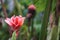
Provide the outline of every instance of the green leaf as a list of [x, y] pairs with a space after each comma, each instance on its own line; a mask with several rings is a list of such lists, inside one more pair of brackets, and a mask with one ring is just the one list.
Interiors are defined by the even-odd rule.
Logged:
[[14, 31], [12, 35], [12, 40], [16, 40], [16, 31]]

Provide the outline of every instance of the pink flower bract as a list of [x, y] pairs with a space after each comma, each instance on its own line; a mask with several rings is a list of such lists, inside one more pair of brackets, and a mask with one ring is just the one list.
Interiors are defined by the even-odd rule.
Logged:
[[16, 30], [17, 30], [23, 25], [25, 17], [22, 17], [21, 15], [19, 16], [13, 16], [10, 18], [6, 18], [5, 21], [10, 27], [11, 29]]
[[33, 4], [31, 5], [29, 5], [28, 9], [35, 10], [36, 8]]

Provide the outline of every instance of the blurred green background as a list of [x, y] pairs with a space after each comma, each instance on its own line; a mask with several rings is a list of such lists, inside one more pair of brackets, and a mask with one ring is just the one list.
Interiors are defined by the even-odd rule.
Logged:
[[[16, 15], [22, 15], [23, 17], [27, 17], [28, 11], [28, 6], [32, 4], [35, 5], [36, 9], [36, 14], [33, 20], [34, 22], [31, 21], [30, 27], [30, 31], [32, 30], [31, 26], [33, 25], [33, 35], [31, 39], [30, 40], [59, 40], [59, 34], [58, 29], [60, 32], [59, 28], [60, 28], [59, 26], [60, 24], [59, 24], [58, 23], [58, 28], [56, 28], [57, 25], [53, 24], [53, 25], [52, 29], [51, 27], [51, 23], [50, 25], [51, 20], [53, 20], [53, 22], [54, 23], [57, 18], [55, 18], [55, 13], [57, 9], [55, 9], [59, 7], [55, 7], [58, 5], [57, 2], [58, 4], [57, 0], [51, 0], [53, 1], [49, 0], [50, 1], [46, 0], [2, 0], [2, 4], [1, 1], [1, 0], [0, 1], [0, 40], [8, 40], [10, 37], [8, 26], [5, 22], [6, 21], [4, 21], [6, 16], [8, 16], [9, 18], [14, 15], [18, 16]], [[20, 31], [21, 31], [20, 36], [21, 36], [19, 40], [29, 40], [30, 37], [30, 34], [31, 32], [28, 32], [28, 19], [26, 18], [24, 23]], [[52, 17], [53, 15], [53, 19], [51, 19], [50, 18], [51, 13], [52, 15], [53, 13]], [[59, 11], [57, 13], [59, 13], [60, 9]], [[58, 22], [60, 23], [60, 20]], [[27, 33], [27, 37], [26, 35]], [[46, 39], [45, 37], [46, 35]], [[57, 5], [56, 6], [56, 4], [57, 4]], [[7, 14], [8, 15], [6, 15], [6, 14]], [[59, 15], [60, 14], [58, 14], [58, 15]], [[45, 31], [44, 32], [44, 30], [45, 30]], [[47, 31], [46, 32], [46, 30], [47, 30]], [[46, 34], [45, 35], [45, 33], [46, 33]], [[53, 34], [54, 34], [54, 35], [53, 36]], [[54, 38], [54, 36], [55, 36], [55, 37]]]

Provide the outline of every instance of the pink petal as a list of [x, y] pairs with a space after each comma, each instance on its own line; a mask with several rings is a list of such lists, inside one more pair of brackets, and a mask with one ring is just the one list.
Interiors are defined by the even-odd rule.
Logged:
[[20, 17], [18, 20], [18, 25], [17, 23], [16, 28], [19, 28], [23, 25], [25, 17]]
[[16, 25], [14, 21], [15, 21], [15, 15], [11, 17], [11, 18], [12, 27], [16, 27], [14, 26]]
[[35, 11], [36, 8], [33, 4], [29, 6], [28, 9], [34, 9]]
[[14, 22], [15, 15], [11, 17], [11, 20]]
[[4, 21], [10, 26], [12, 26], [12, 25], [9, 18], [8, 18]]
[[20, 18], [18, 22], [20, 26], [22, 26], [24, 22], [25, 17], [21, 17], [23, 18]]
[[16, 16], [14, 21], [15, 21], [16, 26], [18, 23], [19, 18], [20, 17]]

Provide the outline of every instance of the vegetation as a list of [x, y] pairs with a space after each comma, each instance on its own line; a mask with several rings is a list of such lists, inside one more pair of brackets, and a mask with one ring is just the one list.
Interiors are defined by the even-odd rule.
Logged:
[[59, 40], [60, 38], [60, 1], [58, 0], [0, 0], [0, 40]]

